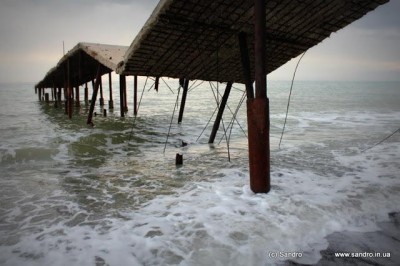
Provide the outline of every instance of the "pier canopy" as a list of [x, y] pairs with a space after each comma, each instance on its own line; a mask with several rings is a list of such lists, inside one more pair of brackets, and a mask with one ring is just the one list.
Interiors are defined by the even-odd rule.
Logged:
[[96, 76], [99, 64], [103, 66], [100, 74], [102, 75], [116, 70], [117, 64], [121, 61], [128, 48], [127, 46], [110, 45], [93, 43], [78, 43], [77, 45], [61, 58], [57, 65], [48, 71], [43, 80], [36, 84], [36, 87], [41, 88], [60, 87], [64, 87], [69, 77], [70, 86], [75, 87], [81, 85], [94, 79]]
[[[254, 77], [254, 0], [248, 0], [161, 0], [140, 32], [130, 46], [122, 62], [118, 66], [117, 73], [125, 75], [162, 76], [177, 78], [181, 77], [211, 81], [244, 83], [240, 49], [237, 35], [241, 32], [248, 34], [247, 43], [250, 60], [251, 76]], [[305, 51], [319, 43], [335, 32], [343, 28], [389, 0], [267, 0], [266, 5], [266, 61], [267, 73], [271, 72]]]

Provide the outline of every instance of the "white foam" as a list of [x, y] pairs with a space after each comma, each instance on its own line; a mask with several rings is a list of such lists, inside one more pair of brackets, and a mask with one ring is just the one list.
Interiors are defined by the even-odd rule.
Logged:
[[63, 265], [67, 264], [82, 265], [93, 264], [95, 259], [103, 260], [110, 265], [162, 265], [169, 264], [176, 265], [268, 265], [277, 263], [285, 258], [271, 258], [267, 255], [271, 252], [303, 252], [303, 257], [294, 260], [303, 263], [316, 263], [320, 258], [319, 251], [327, 247], [325, 236], [335, 231], [350, 230], [376, 230], [376, 222], [386, 219], [388, 211], [397, 210], [400, 197], [400, 185], [398, 181], [398, 174], [399, 147], [395, 145], [383, 145], [374, 152], [352, 156], [336, 155], [335, 161], [349, 170], [342, 176], [324, 176], [308, 171], [298, 171], [291, 169], [282, 169], [272, 174], [272, 191], [268, 194], [254, 194], [249, 190], [247, 173], [240, 169], [219, 169], [219, 180], [195, 182], [177, 190], [175, 194], [157, 197], [134, 212], [120, 213], [121, 219], [115, 218], [106, 219], [96, 226], [80, 226], [70, 227], [59, 224], [45, 228], [43, 232], [26, 236], [23, 240], [14, 246], [0, 248], [2, 261], [6, 265], [24, 264], [37, 265]]

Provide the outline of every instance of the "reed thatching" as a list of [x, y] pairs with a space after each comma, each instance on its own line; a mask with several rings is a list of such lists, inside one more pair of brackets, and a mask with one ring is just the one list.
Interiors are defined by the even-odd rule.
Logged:
[[68, 67], [69, 69], [70, 86], [75, 87], [81, 85], [94, 79], [96, 75], [99, 63], [104, 66], [101, 70], [102, 75], [116, 70], [117, 64], [121, 61], [128, 48], [127, 46], [123, 46], [89, 43], [79, 43], [61, 58], [57, 65], [48, 71], [43, 80], [36, 84], [36, 87], [42, 88], [51, 87], [64, 87], [65, 83], [68, 79]]
[[[118, 68], [117, 73], [126, 75], [180, 77], [204, 80], [225, 82], [229, 81], [244, 83], [238, 39], [238, 33], [245, 32], [248, 36], [248, 44], [252, 67], [251, 72], [254, 77], [254, 47], [253, 0], [161, 0], [144, 26], [129, 48]], [[321, 42], [335, 32], [343, 28], [389, 0], [268, 0], [266, 8], [266, 27], [267, 41], [266, 54], [267, 74], [276, 69], [288, 61]]]

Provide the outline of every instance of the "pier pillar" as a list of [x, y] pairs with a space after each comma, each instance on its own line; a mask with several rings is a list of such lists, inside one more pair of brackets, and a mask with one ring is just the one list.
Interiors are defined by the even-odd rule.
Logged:
[[45, 93], [44, 96], [45, 94], [45, 100], [46, 104], [49, 104], [49, 93]]
[[138, 90], [137, 85], [137, 75], [135, 75], [134, 78], [134, 95], [133, 99], [134, 111], [134, 116], [137, 116], [138, 111], [137, 108], [138, 108], [137, 103], [137, 88]]
[[124, 102], [124, 111], [127, 112], [128, 112], [127, 97], [127, 89], [126, 82], [126, 78], [125, 76], [124, 88], [123, 86]]
[[267, 193], [270, 189], [270, 137], [269, 132], [270, 128], [269, 113], [269, 101], [267, 97], [266, 76], [266, 65], [265, 61], [266, 51], [266, 7], [265, 0], [254, 0], [255, 36], [255, 83], [256, 85], [255, 98], [247, 98], [247, 105], [248, 134], [249, 152], [250, 187], [254, 193]]
[[42, 99], [41, 100], [42, 96], [42, 88], [38, 88], [38, 100], [41, 101]]
[[79, 86], [76, 86], [75, 91], [75, 95], [76, 107], [80, 107], [80, 99]]
[[156, 77], [155, 80], [155, 89], [158, 93], [159, 85], [159, 77]]
[[92, 98], [90, 103], [90, 107], [87, 120], [87, 124], [93, 126], [93, 122], [92, 121], [94, 109], [97, 96], [101, 81], [101, 74], [102, 66], [103, 65], [99, 64], [96, 76], [96, 81], [93, 87], [93, 91]]
[[88, 105], [89, 104], [88, 93], [89, 95], [88, 90], [87, 81], [85, 84], [84, 93], [84, 97], [85, 105]]
[[57, 87], [54, 87], [54, 93], [55, 97], [54, 102], [54, 107], [57, 108], [58, 108], [59, 99], [58, 96], [59, 98], [58, 89]]
[[109, 109], [113, 109], [114, 107], [113, 101], [112, 86], [112, 74], [113, 73], [109, 72]]
[[68, 59], [67, 64], [67, 95], [68, 101], [67, 99], [68, 107], [68, 115], [69, 119], [72, 119], [73, 107], [73, 89], [71, 83], [70, 63], [70, 59]]
[[60, 107], [62, 106], [61, 101], [62, 101], [61, 98], [62, 94], [61, 89], [62, 91], [61, 87], [59, 87], [57, 92], [57, 96], [58, 104]]
[[239, 42], [241, 57], [242, 66], [243, 70], [243, 75], [245, 82], [246, 91], [247, 99], [251, 99], [254, 98], [254, 93], [253, 84], [251, 76], [251, 71], [250, 62], [249, 51], [247, 43], [247, 34], [243, 32], [240, 32], [238, 38], [239, 36]]
[[124, 112], [125, 102], [124, 96], [125, 97], [124, 93], [126, 89], [126, 76], [122, 75], [119, 76], [120, 88], [120, 113], [121, 117], [123, 117], [125, 116]]
[[100, 101], [100, 106], [104, 106], [103, 90], [102, 83], [102, 79], [100, 76], [100, 98], [99, 103]]
[[178, 123], [181, 123], [183, 119], [183, 115], [186, 101], [188, 89], [189, 83], [189, 79], [185, 79], [184, 82], [183, 88], [183, 92], [181, 100], [180, 110], [179, 112]]
[[209, 144], [214, 143], [215, 138], [220, 125], [220, 124], [224, 111], [232, 86], [232, 82], [228, 82], [223, 96], [221, 102], [220, 106], [219, 104], [219, 109], [214, 123], [210, 137], [208, 142]]

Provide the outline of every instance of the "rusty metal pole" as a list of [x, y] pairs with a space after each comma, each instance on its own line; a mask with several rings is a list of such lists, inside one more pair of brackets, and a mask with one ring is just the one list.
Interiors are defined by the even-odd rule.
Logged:
[[243, 74], [245, 82], [247, 98], [254, 98], [254, 92], [251, 75], [251, 69], [250, 62], [249, 51], [247, 43], [247, 34], [243, 32], [240, 32], [238, 38], [239, 36], [239, 43], [241, 55], [241, 59], [243, 71]]
[[247, 102], [248, 135], [249, 151], [250, 185], [251, 190], [256, 193], [267, 193], [270, 189], [270, 156], [269, 121], [269, 103], [266, 92], [266, 65], [265, 61], [266, 57], [266, 7], [265, 0], [255, 0], [254, 10], [255, 26], [255, 71], [256, 95], [255, 99], [249, 98]]
[[109, 72], [109, 109], [113, 109], [114, 107], [113, 102], [112, 87], [112, 74], [113, 73]]
[[124, 93], [126, 85], [126, 76], [122, 75], [121, 74], [119, 79], [120, 85], [120, 116], [123, 117], [125, 116], [124, 112], [125, 102], [124, 97]]
[[232, 82], [228, 82], [223, 96], [221, 102], [220, 106], [219, 104], [219, 109], [214, 123], [210, 137], [208, 142], [209, 144], [214, 143], [215, 138], [220, 125], [220, 124], [224, 111], [232, 86]]
[[187, 96], [188, 89], [189, 83], [189, 79], [185, 79], [184, 81], [183, 92], [181, 102], [179, 114], [178, 121], [178, 123], [180, 123], [182, 122], [184, 110]]
[[136, 117], [138, 112], [137, 107], [137, 91], [138, 87], [137, 84], [138, 86], [137, 81], [137, 75], [135, 75], [134, 78], [134, 100], [133, 98], [134, 104], [133, 103], [134, 107], [134, 114]]

